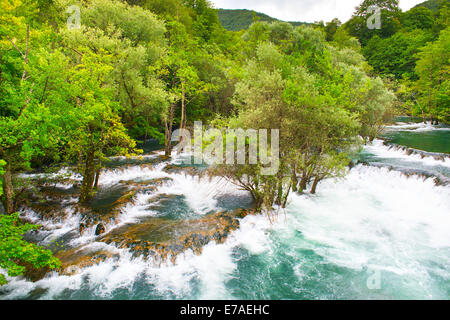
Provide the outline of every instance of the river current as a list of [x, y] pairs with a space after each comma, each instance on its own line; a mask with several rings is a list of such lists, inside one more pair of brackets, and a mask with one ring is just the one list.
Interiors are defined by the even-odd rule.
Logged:
[[[41, 234], [40, 243], [44, 245], [60, 240], [68, 246], [102, 249], [120, 253], [120, 259], [109, 259], [71, 276], [60, 275], [55, 272], [36, 282], [28, 281], [22, 278], [8, 278], [9, 284], [0, 288], [0, 299], [450, 299], [450, 184], [450, 157], [435, 154], [423, 155], [384, 144], [382, 140], [376, 140], [361, 152], [360, 161], [345, 178], [325, 180], [319, 187], [317, 194], [291, 194], [286, 210], [280, 211], [276, 220], [271, 224], [266, 217], [249, 215], [242, 220], [240, 228], [232, 232], [223, 244], [211, 242], [205, 246], [200, 256], [188, 251], [178, 256], [175, 263], [168, 261], [158, 266], [113, 245], [97, 242], [93, 230], [80, 237], [71, 237], [81, 218], [73, 214], [63, 221], [35, 221], [46, 226], [46, 231]], [[187, 219], [250, 205], [249, 195], [221, 179], [201, 179], [180, 173], [163, 172], [164, 162], [149, 168], [131, 165], [122, 170], [109, 168], [101, 175], [100, 186], [106, 193], [121, 189], [116, 182], [126, 180], [144, 180], [168, 177], [172, 179], [154, 191], [136, 193], [134, 203], [123, 208], [119, 216], [119, 225], [154, 216]], [[422, 134], [437, 136], [441, 147], [403, 143], [409, 147], [434, 152], [448, 152], [450, 128], [420, 124], [398, 123], [388, 128], [387, 137], [401, 135], [404, 140], [392, 142], [399, 144]], [[148, 209], [147, 202], [155, 193], [173, 196], [168, 203], [152, 210]], [[23, 215], [33, 220], [33, 211], [24, 211]], [[106, 226], [107, 233], [118, 226]]]

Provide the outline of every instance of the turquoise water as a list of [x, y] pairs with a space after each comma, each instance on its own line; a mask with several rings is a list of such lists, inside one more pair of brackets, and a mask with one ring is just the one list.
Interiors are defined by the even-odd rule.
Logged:
[[393, 131], [389, 132], [384, 135], [388, 142], [406, 146], [413, 148], [431, 152], [446, 153], [450, 154], [450, 128], [444, 128], [432, 131], [423, 132], [419, 131]]
[[[88, 237], [81, 239], [87, 248], [102, 246], [109, 250], [121, 252], [119, 261], [112, 259], [70, 277], [53, 274], [35, 283], [11, 278], [10, 285], [0, 288], [0, 298], [7, 299], [25, 298], [32, 299], [449, 299], [450, 293], [450, 186], [444, 185], [436, 186], [433, 177], [440, 175], [445, 178], [449, 176], [450, 163], [429, 157], [409, 156], [403, 151], [390, 149], [378, 140], [365, 148], [361, 156], [370, 165], [357, 165], [344, 179], [323, 181], [316, 195], [291, 195], [286, 211], [280, 211], [276, 220], [271, 224], [265, 216], [249, 216], [242, 220], [240, 229], [232, 233], [224, 244], [208, 243], [200, 256], [189, 253], [178, 257], [175, 264], [169, 263], [158, 267], [140, 258], [134, 258], [125, 251], [101, 244]], [[131, 166], [123, 170], [112, 169], [103, 174], [100, 183], [103, 188], [117, 190], [117, 180], [143, 180], [159, 177], [172, 178], [154, 193], [137, 194], [134, 204], [126, 208], [119, 219], [125, 223], [154, 215], [167, 215], [174, 219], [193, 217], [249, 205], [248, 195], [227, 182], [217, 179], [198, 179], [182, 174], [162, 172], [163, 166], [154, 165], [151, 170]], [[75, 216], [60, 225], [53, 224], [54, 229], [43, 242], [64, 237], [77, 223]], [[148, 199], [156, 194], [171, 194], [170, 198], [153, 211], [148, 210]], [[405, 176], [407, 170], [427, 171], [431, 178], [415, 175]], [[445, 130], [432, 130], [440, 139], [447, 134]], [[388, 130], [401, 131], [403, 123]], [[427, 147], [423, 151], [434, 151]]]

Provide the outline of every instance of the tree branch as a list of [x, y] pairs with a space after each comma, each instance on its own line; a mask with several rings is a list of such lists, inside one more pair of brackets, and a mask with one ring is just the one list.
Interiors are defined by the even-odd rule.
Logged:
[[25, 56], [22, 52], [12, 40], [8, 37], [8, 40], [12, 43], [14, 47], [21, 55], [25, 60]]
[[[29, 40], [30, 30], [28, 24], [27, 27], [27, 31], [26, 48], [24, 58], [25, 65], [29, 64], [28, 63], [29, 44]], [[26, 69], [24, 69], [22, 77], [22, 81], [24, 81], [26, 78], [27, 73]]]
[[23, 112], [28, 105], [31, 99], [31, 96], [33, 92], [35, 83], [33, 83], [30, 88], [28, 97], [27, 98], [24, 104], [20, 110], [18, 117], [20, 117]]

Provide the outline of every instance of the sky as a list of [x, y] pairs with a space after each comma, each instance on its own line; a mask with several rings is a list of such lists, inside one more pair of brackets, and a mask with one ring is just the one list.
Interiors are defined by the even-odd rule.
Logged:
[[[289, 21], [313, 22], [322, 20], [326, 23], [337, 17], [340, 21], [345, 22], [350, 18], [356, 6], [360, 4], [363, 0], [210, 0], [216, 8], [231, 9], [249, 9], [264, 13], [270, 16], [282, 20]], [[408, 10], [417, 4], [424, 2], [426, 0], [399, 0], [400, 6], [403, 11]]]

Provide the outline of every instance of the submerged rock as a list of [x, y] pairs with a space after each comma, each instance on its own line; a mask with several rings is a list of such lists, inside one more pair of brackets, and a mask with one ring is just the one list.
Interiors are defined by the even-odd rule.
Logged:
[[80, 223], [79, 228], [79, 232], [81, 235], [86, 228], [86, 225], [84, 223]]
[[169, 258], [174, 261], [178, 255], [189, 249], [200, 255], [203, 247], [212, 241], [219, 243], [223, 243], [227, 238], [231, 231], [236, 230], [240, 224], [239, 219], [244, 217], [251, 212], [242, 209], [232, 212], [218, 213], [197, 219], [189, 220], [171, 220], [159, 218], [151, 218], [141, 224], [127, 225], [114, 230], [104, 236], [99, 240], [108, 244], [114, 244], [120, 248], [128, 248], [136, 256], [153, 257], [157, 256], [162, 260]]
[[108, 206], [107, 210], [94, 209], [88, 205], [79, 204], [75, 205], [75, 213], [80, 214], [82, 218], [80, 224], [79, 230], [81, 235], [85, 229], [90, 228], [96, 225], [95, 235], [103, 234], [106, 230], [105, 225], [110, 224], [117, 224], [118, 221], [117, 218], [121, 211], [125, 206], [134, 202], [135, 190], [133, 190], [126, 193], [118, 199]]
[[207, 171], [203, 169], [198, 167], [186, 166], [180, 166], [172, 164], [169, 164], [164, 167], [162, 171], [171, 174], [182, 174], [194, 176], [203, 176], [206, 172]]
[[120, 258], [119, 254], [115, 253], [105, 250], [92, 250], [88, 248], [76, 248], [72, 249], [58, 252], [55, 256], [61, 261], [62, 265], [58, 272], [58, 273], [62, 275], [66, 275], [70, 276], [80, 272], [84, 268], [89, 267], [100, 264], [108, 259], [114, 259], [116, 260]]
[[95, 233], [96, 236], [100, 235], [105, 233], [106, 229], [104, 225], [101, 223], [99, 223], [96, 228]]
[[30, 264], [29, 263], [19, 262], [18, 265], [25, 267], [25, 271], [23, 275], [24, 278], [30, 281], [35, 282], [40, 280], [44, 278], [46, 274], [50, 272], [50, 270], [48, 267], [40, 268], [36, 268]]

